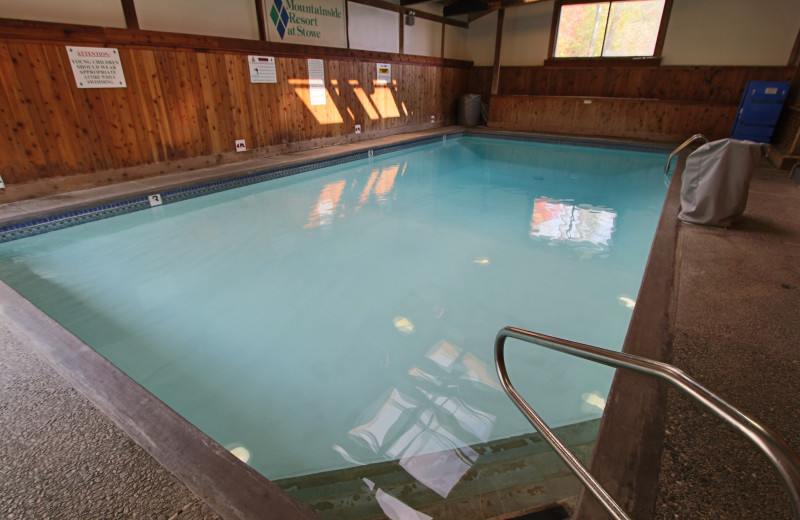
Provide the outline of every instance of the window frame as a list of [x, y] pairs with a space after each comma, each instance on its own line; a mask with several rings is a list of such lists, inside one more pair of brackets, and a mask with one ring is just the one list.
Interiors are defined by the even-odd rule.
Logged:
[[568, 66], [597, 65], [612, 65], [651, 66], [660, 64], [666, 32], [671, 12], [673, 0], [665, 0], [656, 43], [652, 56], [642, 57], [554, 57], [555, 49], [562, 6], [567, 5], [597, 3], [601, 1], [618, 2], [623, 2], [631, 0], [555, 0], [553, 13], [547, 61], [545, 59], [545, 65], [564, 65]]

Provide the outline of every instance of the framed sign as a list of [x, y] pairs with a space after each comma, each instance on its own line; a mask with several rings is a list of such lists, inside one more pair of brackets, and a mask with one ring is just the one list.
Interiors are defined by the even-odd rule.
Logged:
[[127, 88], [117, 48], [76, 47], [66, 46], [67, 51], [77, 86], [81, 88]]

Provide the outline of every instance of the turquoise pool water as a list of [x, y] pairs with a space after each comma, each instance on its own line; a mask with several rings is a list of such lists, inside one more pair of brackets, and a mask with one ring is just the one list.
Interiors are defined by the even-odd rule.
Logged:
[[[0, 278], [189, 420], [269, 478], [276, 479], [455, 450], [463, 466], [478, 456], [469, 446], [532, 431], [501, 390], [493, 369], [493, 339], [499, 328], [509, 325], [619, 350], [626, 333], [666, 190], [660, 174], [667, 154], [623, 151], [463, 137], [310, 172], [0, 244]], [[509, 341], [507, 360], [513, 382], [553, 427], [599, 418], [612, 378], [611, 370]], [[430, 488], [445, 497], [453, 481], [441, 480]]]

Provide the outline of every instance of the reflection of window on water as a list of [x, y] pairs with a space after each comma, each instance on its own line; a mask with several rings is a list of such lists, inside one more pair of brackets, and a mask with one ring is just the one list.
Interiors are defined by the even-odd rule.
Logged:
[[609, 210], [597, 208], [587, 205], [578, 206], [543, 197], [535, 200], [531, 221], [530, 236], [548, 239], [581, 243], [590, 243], [602, 250], [608, 249], [612, 235], [615, 230], [615, 221], [617, 214]]

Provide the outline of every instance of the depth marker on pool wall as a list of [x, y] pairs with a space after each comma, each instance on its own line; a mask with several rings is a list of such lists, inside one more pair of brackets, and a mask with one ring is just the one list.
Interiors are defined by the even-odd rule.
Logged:
[[160, 195], [161, 194], [153, 194], [155, 195], [150, 195], [148, 196], [149, 202], [151, 207], [153, 207], [162, 205], [162, 199]]

